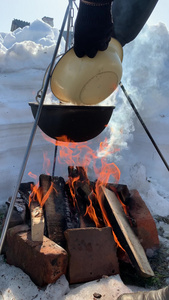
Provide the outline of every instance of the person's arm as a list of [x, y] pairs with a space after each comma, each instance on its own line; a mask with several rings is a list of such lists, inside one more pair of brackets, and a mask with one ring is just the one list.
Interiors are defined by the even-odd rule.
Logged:
[[79, 57], [83, 57], [85, 54], [91, 58], [95, 56], [98, 50], [103, 51], [107, 49], [108, 45], [113, 34], [113, 27], [111, 11], [111, 4], [112, 0], [81, 0], [79, 9], [75, 24], [74, 43], [74, 48], [75, 54]]
[[158, 1], [159, 0], [114, 0], [113, 3], [112, 7], [112, 11], [114, 27], [114, 31], [115, 37], [121, 44], [123, 46], [128, 43], [132, 41], [139, 33], [145, 24], [152, 12], [154, 8]]

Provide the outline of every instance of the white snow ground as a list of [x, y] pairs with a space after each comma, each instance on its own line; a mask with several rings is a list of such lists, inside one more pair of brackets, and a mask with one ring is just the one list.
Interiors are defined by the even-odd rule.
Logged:
[[[41, 87], [44, 74], [47, 67], [51, 61], [58, 34], [58, 30], [47, 25], [40, 20], [36, 20], [28, 27], [8, 33], [0, 33], [0, 154], [0, 205], [4, 204], [8, 197], [12, 195], [17, 179], [33, 124], [33, 119], [28, 102], [34, 101], [37, 92]], [[167, 162], [169, 163], [169, 107], [168, 103], [169, 85], [169, 33], [165, 25], [161, 23], [155, 26], [145, 26], [135, 41], [124, 47], [123, 74], [122, 81]], [[128, 185], [129, 189], [133, 188], [138, 190], [153, 215], [169, 216], [169, 192], [168, 187], [169, 173], [120, 89], [115, 94], [102, 104], [109, 103], [116, 106], [107, 130], [101, 134], [100, 141], [108, 136], [110, 149], [118, 148], [121, 150], [109, 156], [108, 160], [117, 164], [121, 172], [120, 182]], [[54, 285], [48, 286], [46, 291], [38, 289], [22, 271], [14, 267], [5, 264], [1, 255], [0, 268], [0, 299], [68, 299], [92, 299], [92, 293], [98, 291], [100, 284], [96, 282], [84, 285], [70, 292], [67, 296], [63, 296], [68, 287], [64, 277]], [[54, 146], [43, 138], [38, 128], [33, 144], [22, 182], [30, 181], [29, 171], [39, 176], [43, 170], [43, 153], [46, 152], [51, 161], [53, 160]], [[102, 280], [106, 288], [106, 300], [111, 294], [113, 299], [117, 299], [117, 288], [122, 292], [128, 288], [124, 286], [119, 277], [115, 277]], [[66, 166], [57, 167], [56, 173], [66, 177]], [[89, 144], [97, 151], [98, 140], [94, 139]], [[51, 102], [54, 98], [49, 89], [47, 98]], [[64, 41], [62, 40], [60, 52], [64, 52]], [[63, 287], [58, 297], [58, 285]], [[98, 160], [104, 154], [98, 152]], [[94, 178], [91, 167], [89, 175]], [[87, 296], [85, 289], [91, 292]], [[90, 291], [91, 285], [95, 288]], [[71, 296], [72, 293], [77, 293], [77, 295]]]

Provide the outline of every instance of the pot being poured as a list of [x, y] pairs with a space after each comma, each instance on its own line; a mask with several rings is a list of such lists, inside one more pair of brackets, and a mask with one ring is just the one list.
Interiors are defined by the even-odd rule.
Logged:
[[107, 49], [104, 51], [98, 51], [95, 57], [92, 59], [86, 56], [79, 58], [76, 56], [73, 48], [66, 52], [58, 62], [55, 67], [52, 74], [50, 83], [52, 92], [61, 102], [70, 103], [78, 105], [95, 105], [101, 102], [111, 95], [118, 86], [122, 76], [122, 68], [123, 50], [121, 45], [116, 39], [112, 38]]
[[[83, 142], [92, 139], [101, 133], [105, 128], [111, 118], [114, 106], [91, 106], [59, 105], [49, 105], [43, 104], [42, 111], [39, 120], [38, 125], [43, 132], [53, 139], [60, 140], [63, 135], [67, 136], [68, 140], [75, 142]], [[34, 117], [35, 119], [39, 103], [29, 103]]]
[[[58, 99], [65, 105], [43, 105], [38, 125], [43, 132], [53, 139], [61, 140], [61, 136], [66, 136], [68, 140], [76, 142], [83, 142], [91, 139], [97, 136], [104, 130], [110, 119], [114, 108], [114, 106], [97, 106], [95, 105], [109, 97], [117, 87], [121, 79], [122, 73], [122, 67], [121, 63], [123, 58], [123, 50], [119, 42], [112, 38], [106, 51], [99, 51], [93, 59], [91, 59], [86, 56], [79, 58], [75, 55], [73, 47], [65, 53], [56, 65], [53, 71], [50, 82], [51, 86], [51, 90], [57, 99]], [[35, 118], [39, 103], [28, 103], [31, 107], [34, 118]]]

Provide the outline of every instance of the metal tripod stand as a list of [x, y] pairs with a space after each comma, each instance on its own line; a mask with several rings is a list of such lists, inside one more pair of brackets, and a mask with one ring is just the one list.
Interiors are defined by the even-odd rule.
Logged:
[[73, 33], [72, 28], [73, 30], [74, 5], [75, 5], [77, 9], [77, 6], [75, 2], [77, 0], [68, 0], [68, 3], [60, 31], [56, 45], [51, 63], [48, 72], [46, 76], [46, 79], [39, 104], [34, 123], [30, 136], [26, 150], [26, 151], [20, 171], [16, 185], [10, 204], [5, 221], [1, 235], [0, 242], [0, 253], [1, 255], [3, 245], [8, 227], [13, 210], [14, 206], [17, 196], [18, 192], [24, 173], [27, 163], [33, 142], [41, 113], [43, 105], [49, 84], [52, 73], [57, 55], [58, 55], [59, 48], [63, 34], [66, 23], [67, 21], [67, 35], [66, 40], [65, 51], [67, 51], [69, 42], [70, 34], [71, 34], [73, 39]]

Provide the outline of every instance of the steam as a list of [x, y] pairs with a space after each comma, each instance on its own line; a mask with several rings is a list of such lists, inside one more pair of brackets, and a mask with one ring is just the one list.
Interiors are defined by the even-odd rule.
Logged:
[[[161, 118], [169, 119], [168, 101], [169, 83], [169, 33], [164, 24], [161, 23], [155, 26], [150, 26], [146, 25], [136, 39], [132, 42], [124, 47], [123, 72], [122, 82], [130, 96], [135, 106], [141, 115], [146, 121], [149, 126], [149, 121], [154, 122], [160, 122]], [[128, 145], [132, 140], [135, 129], [135, 125], [138, 121], [128, 101], [120, 88], [118, 88], [116, 94], [105, 100], [116, 107], [114, 111], [108, 127], [109, 128], [108, 147], [114, 149], [118, 147], [122, 150], [128, 149]], [[121, 151], [113, 153], [113, 159], [120, 160], [123, 153]], [[105, 156], [103, 151], [98, 153], [98, 156]]]

